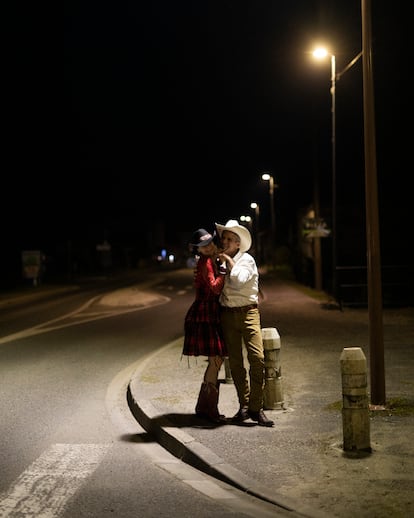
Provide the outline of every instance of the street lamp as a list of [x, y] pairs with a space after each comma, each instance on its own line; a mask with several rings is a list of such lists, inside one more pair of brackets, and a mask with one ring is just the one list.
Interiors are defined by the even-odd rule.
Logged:
[[270, 207], [271, 215], [271, 235], [270, 244], [272, 252], [272, 259], [274, 256], [274, 250], [276, 242], [276, 235], [275, 218], [274, 195], [274, 190], [277, 186], [274, 182], [273, 176], [266, 172], [262, 174], [262, 179], [269, 182]]
[[260, 262], [260, 238], [259, 223], [259, 219], [260, 211], [259, 206], [256, 202], [252, 202], [250, 205], [251, 208], [254, 209], [255, 213], [255, 233], [256, 253], [259, 260]]
[[252, 219], [251, 216], [247, 215], [241, 215], [240, 217], [240, 221], [242, 221], [248, 227], [250, 227], [252, 223]]
[[[337, 206], [336, 177], [336, 83], [343, 74], [357, 62], [362, 55], [362, 51], [339, 73], [336, 72], [336, 58], [334, 54], [330, 54], [331, 62], [331, 86], [330, 90], [331, 96], [331, 156], [332, 178], [332, 259], [332, 294], [335, 301], [338, 299], [337, 292]], [[313, 56], [317, 59], [324, 59], [329, 54], [326, 48], [318, 47], [313, 52]]]
[[[380, 248], [376, 152], [374, 95], [373, 78], [371, 0], [361, 0], [362, 38], [362, 51], [337, 75], [335, 69], [335, 57], [331, 56], [332, 71], [331, 76], [332, 86], [331, 90], [333, 110], [332, 122], [334, 127], [335, 120], [334, 115], [335, 83], [341, 75], [356, 63], [362, 55], [363, 65], [363, 88], [365, 183], [367, 254], [368, 309], [370, 326], [369, 340], [370, 344], [371, 376], [371, 402], [375, 405], [381, 407], [386, 403], [382, 307], [382, 290]], [[314, 56], [323, 58], [324, 53], [319, 50]], [[333, 240], [336, 234], [333, 228]], [[334, 150], [334, 137], [332, 143]], [[335, 134], [333, 130], [333, 138]]]
[[243, 225], [247, 227], [250, 232], [251, 232], [252, 223], [252, 219], [251, 216], [247, 215], [241, 215], [240, 218], [239, 218], [242, 224]]

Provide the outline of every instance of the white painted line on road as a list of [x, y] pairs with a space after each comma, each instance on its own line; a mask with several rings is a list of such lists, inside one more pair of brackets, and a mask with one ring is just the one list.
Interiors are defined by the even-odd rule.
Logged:
[[[96, 301], [102, 298], [101, 296], [95, 297], [76, 310], [67, 314], [38, 325], [10, 335], [0, 338], [0, 344], [7, 343], [16, 340], [68, 327], [98, 320], [146, 309], [167, 303], [172, 299], [164, 296], [154, 296], [152, 301], [148, 302], [148, 296], [144, 294], [147, 299], [142, 301], [142, 306], [132, 307], [128, 307], [128, 302], [124, 302], [125, 307], [121, 307], [117, 309], [106, 310], [102, 309], [92, 312], [87, 312], [90, 306]], [[136, 304], [138, 299], [134, 299]]]
[[93, 444], [55, 444], [45, 452], [21, 474], [7, 492], [0, 495], [0, 516], [3, 518], [16, 516], [28, 518], [54, 518], [60, 515], [67, 502], [76, 492], [80, 487], [85, 479], [95, 470], [111, 445]]

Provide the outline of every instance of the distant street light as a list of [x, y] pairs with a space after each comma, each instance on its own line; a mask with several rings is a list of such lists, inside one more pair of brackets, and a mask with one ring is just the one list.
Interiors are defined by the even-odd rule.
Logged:
[[250, 205], [251, 208], [255, 210], [255, 226], [254, 224], [255, 232], [255, 245], [257, 258], [260, 260], [261, 253], [260, 246], [260, 226], [259, 222], [260, 210], [259, 206], [256, 202], [252, 202]]
[[270, 242], [271, 256], [273, 260], [275, 256], [276, 238], [275, 212], [274, 201], [274, 190], [277, 186], [274, 182], [273, 176], [268, 173], [262, 173], [262, 179], [269, 182], [270, 207], [271, 215], [271, 235]]
[[240, 217], [240, 221], [247, 224], [248, 227], [251, 226], [252, 220], [251, 216], [247, 215], [243, 215], [241, 216]]
[[[336, 72], [336, 58], [334, 54], [330, 54], [331, 62], [331, 87], [330, 91], [331, 95], [331, 144], [332, 148], [331, 155], [332, 179], [332, 233], [332, 294], [335, 301], [338, 299], [337, 288], [337, 203], [336, 180], [336, 82], [343, 74], [346, 71], [355, 64], [362, 55], [362, 51], [339, 73]], [[328, 50], [322, 47], [318, 47], [313, 52], [313, 56], [317, 59], [323, 59], [329, 55]]]

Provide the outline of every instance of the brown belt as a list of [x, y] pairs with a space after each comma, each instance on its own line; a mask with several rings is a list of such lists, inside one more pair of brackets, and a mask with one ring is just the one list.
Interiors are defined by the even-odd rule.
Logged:
[[252, 309], [254, 309], [258, 308], [258, 305], [256, 304], [251, 304], [245, 306], [235, 307], [221, 306], [221, 310], [225, 312], [246, 312]]

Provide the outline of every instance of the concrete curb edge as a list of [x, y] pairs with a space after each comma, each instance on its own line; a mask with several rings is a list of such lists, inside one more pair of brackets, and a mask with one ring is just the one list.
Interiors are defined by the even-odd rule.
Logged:
[[127, 389], [127, 399], [128, 405], [134, 417], [147, 433], [151, 433], [164, 448], [177, 458], [203, 472], [251, 495], [292, 513], [298, 517], [315, 518], [327, 518], [326, 514], [304, 506], [287, 498], [275, 495], [274, 491], [253, 480], [237, 469], [227, 463], [208, 448], [196, 440], [186, 432], [174, 426], [167, 418], [162, 416], [157, 408], [146, 397], [140, 397], [140, 378], [145, 369], [148, 362], [153, 362], [157, 355], [163, 353], [166, 349], [176, 346], [177, 340], [164, 346], [145, 358], [132, 374]]

